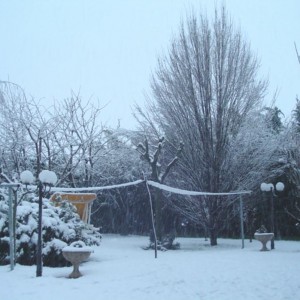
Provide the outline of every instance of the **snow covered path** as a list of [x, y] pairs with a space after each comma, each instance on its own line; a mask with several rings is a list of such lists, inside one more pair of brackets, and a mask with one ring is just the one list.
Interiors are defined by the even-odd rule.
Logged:
[[81, 265], [80, 271], [85, 275], [78, 279], [67, 279], [66, 277], [71, 271], [72, 267], [58, 268], [43, 268], [43, 277], [35, 278], [35, 267], [29, 267], [17, 265], [14, 271], [10, 271], [8, 266], [0, 266], [1, 299], [22, 300], [48, 299], [65, 300], [93, 299], [118, 300], [170, 299], [174, 300], [203, 299], [207, 300], [244, 299], [271, 299], [275, 300], [288, 299], [299, 299], [300, 295], [299, 267], [300, 263], [300, 242], [282, 241], [276, 241], [274, 251], [260, 252], [261, 244], [255, 240], [251, 243], [245, 240], [245, 249], [241, 249], [241, 240], [235, 240], [219, 239], [219, 246], [211, 248], [202, 238], [181, 238], [177, 239], [181, 244], [181, 250], [164, 252], [158, 252], [158, 259], [154, 259], [154, 252], [140, 249], [148, 244], [148, 237], [109, 235], [104, 235], [101, 247], [95, 247], [89, 261]]

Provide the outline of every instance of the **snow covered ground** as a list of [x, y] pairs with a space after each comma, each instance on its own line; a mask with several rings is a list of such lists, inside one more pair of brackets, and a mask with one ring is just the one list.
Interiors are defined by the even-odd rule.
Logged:
[[267, 252], [260, 252], [261, 244], [255, 240], [251, 243], [245, 240], [245, 248], [241, 250], [241, 240], [218, 239], [219, 245], [213, 248], [201, 238], [178, 238], [177, 241], [181, 243], [181, 249], [176, 251], [158, 252], [158, 258], [154, 259], [154, 252], [150, 250], [142, 250], [141, 247], [148, 245], [148, 237], [109, 235], [104, 235], [101, 247], [95, 247], [88, 262], [83, 263], [80, 267], [83, 277], [76, 279], [68, 279], [67, 275], [71, 272], [72, 267], [58, 268], [43, 268], [43, 277], [35, 278], [35, 272], [36, 268], [17, 265], [14, 271], [10, 271], [9, 266], [0, 266], [1, 299], [21, 300], [50, 299], [76, 300], [103, 299], [108, 300], [125, 299], [152, 300], [167, 299], [171, 300], [206, 299], [212, 300], [237, 299], [271, 299], [275, 300], [284, 299], [300, 299], [300, 282], [299, 278], [300, 262], [300, 242], [284, 241], [275, 241], [275, 250]]

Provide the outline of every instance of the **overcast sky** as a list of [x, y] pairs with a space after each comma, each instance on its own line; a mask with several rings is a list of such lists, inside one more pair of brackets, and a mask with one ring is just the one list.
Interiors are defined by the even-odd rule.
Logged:
[[93, 0], [18, 0], [0, 0], [0, 80], [9, 80], [22, 86], [26, 93], [50, 105], [55, 100], [61, 100], [70, 96], [72, 90], [87, 99], [99, 100], [102, 105], [108, 104], [102, 113], [103, 121], [112, 126], [116, 126], [119, 118], [122, 127], [133, 128], [135, 123], [131, 114], [131, 108], [135, 102], [140, 104], [144, 103], [144, 92], [149, 89], [149, 76], [155, 68], [158, 55], [168, 48], [171, 38], [177, 32], [180, 21], [192, 6], [197, 10], [205, 10], [210, 14], [214, 8], [214, 4], [225, 3], [228, 11], [235, 23], [239, 25], [246, 38], [251, 43], [253, 51], [261, 58], [261, 76], [269, 76], [270, 86], [270, 94], [266, 99], [266, 104], [270, 103], [274, 91], [278, 88], [279, 92], [277, 105], [288, 116], [296, 104], [295, 96], [300, 94], [300, 66], [297, 61], [294, 45], [296, 41], [300, 52], [300, 0], [229, 0], [225, 1], [211, 0]]

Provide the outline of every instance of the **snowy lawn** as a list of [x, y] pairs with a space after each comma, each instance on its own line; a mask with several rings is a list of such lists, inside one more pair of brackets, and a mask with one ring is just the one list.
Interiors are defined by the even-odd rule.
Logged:
[[120, 299], [137, 299], [141, 300], [152, 299], [184, 300], [191, 299], [216, 299], [220, 300], [227, 299], [269, 299], [300, 299], [300, 282], [299, 278], [300, 262], [300, 242], [284, 241], [275, 241], [275, 250], [267, 252], [260, 252], [261, 244], [255, 240], [251, 243], [245, 240], [245, 248], [241, 250], [241, 240], [218, 239], [219, 245], [212, 248], [201, 238], [178, 238], [177, 241], [181, 243], [181, 249], [176, 251], [158, 252], [158, 258], [154, 259], [154, 252], [150, 250], [142, 250], [141, 247], [148, 245], [148, 237], [109, 235], [104, 235], [101, 247], [95, 247], [88, 262], [83, 263], [80, 267], [83, 277], [76, 279], [68, 279], [67, 275], [72, 271], [72, 267], [58, 268], [43, 268], [43, 277], [35, 278], [35, 272], [36, 268], [17, 265], [14, 271], [10, 271], [8, 266], [0, 266], [1, 299], [19, 300], [52, 299], [60, 300], [99, 299], [111, 300]]

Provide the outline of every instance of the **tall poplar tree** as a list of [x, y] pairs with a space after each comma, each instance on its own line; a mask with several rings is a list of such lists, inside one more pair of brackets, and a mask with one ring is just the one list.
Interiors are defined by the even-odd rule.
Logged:
[[[147, 112], [138, 108], [143, 126], [156, 124], [169, 142], [183, 141], [185, 146], [180, 164], [186, 187], [195, 190], [209, 192], [227, 192], [224, 177], [229, 145], [231, 140], [239, 131], [245, 117], [261, 103], [267, 86], [267, 82], [258, 78], [259, 62], [244, 39], [240, 31], [234, 26], [225, 9], [216, 10], [212, 21], [204, 14], [197, 15], [193, 13], [181, 24], [179, 32], [174, 38], [166, 55], [158, 59], [158, 64], [151, 81], [152, 94], [148, 98]], [[217, 245], [217, 236], [223, 216], [220, 211], [224, 202], [221, 197], [201, 197], [201, 203], [206, 220], [204, 222], [210, 235], [211, 245]]]

